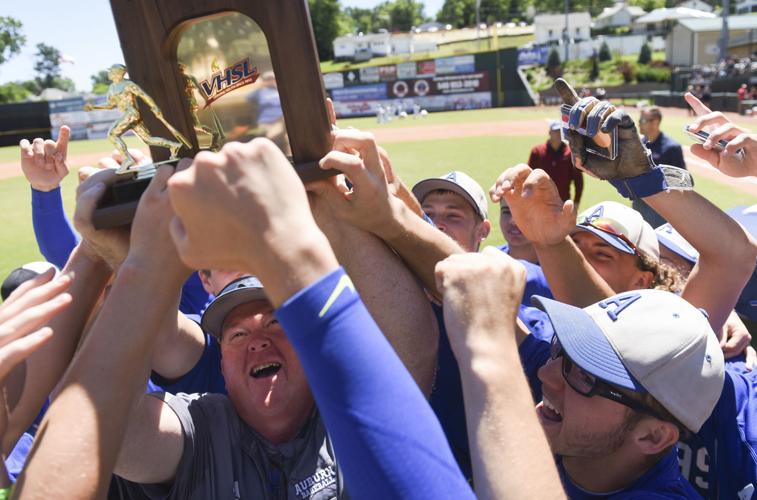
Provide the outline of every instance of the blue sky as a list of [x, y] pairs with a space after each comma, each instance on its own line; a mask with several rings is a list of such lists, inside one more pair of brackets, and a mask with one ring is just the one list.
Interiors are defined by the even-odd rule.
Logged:
[[[23, 32], [27, 38], [27, 42], [21, 53], [0, 67], [0, 84], [10, 81], [31, 79], [34, 75], [33, 71], [35, 47], [38, 43], [45, 43], [56, 47], [64, 54], [74, 59], [75, 64], [62, 64], [63, 75], [73, 79], [78, 89], [88, 91], [91, 87], [90, 76], [114, 63], [123, 62], [123, 58], [108, 0], [77, 0], [73, 2], [65, 2], [58, 0], [3, 0], [0, 10], [0, 16], [11, 16], [23, 22]], [[351, 6], [370, 8], [378, 4], [380, 0], [341, 0], [342, 7]], [[443, 0], [425, 0], [425, 14], [432, 17], [441, 7]]]

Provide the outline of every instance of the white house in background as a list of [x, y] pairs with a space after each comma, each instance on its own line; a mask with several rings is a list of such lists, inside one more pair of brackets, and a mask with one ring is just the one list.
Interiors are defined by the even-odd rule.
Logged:
[[347, 35], [336, 38], [333, 43], [335, 60], [366, 60], [372, 57], [380, 57], [395, 54], [418, 52], [434, 51], [438, 48], [435, 40], [416, 36], [412, 34], [390, 34], [389, 32], [363, 35]]
[[736, 14], [747, 14], [757, 12], [757, 0], [739, 0], [736, 4]]
[[630, 26], [635, 19], [642, 16], [647, 13], [641, 7], [628, 5], [624, 2], [617, 2], [614, 6], [604, 8], [602, 13], [594, 20], [594, 29], [603, 29], [615, 27]]
[[717, 17], [714, 13], [683, 7], [677, 7], [673, 8], [658, 8], [636, 19], [634, 23], [634, 32], [668, 32], [675, 23], [687, 19], [712, 19]]
[[707, 12], [713, 12], [714, 8], [708, 3], [702, 0], [687, 0], [680, 3], [676, 7], [681, 7], [693, 9], [702, 11]]
[[[563, 40], [563, 33], [565, 29], [566, 16], [563, 14], [541, 14], [534, 17], [534, 32], [536, 44], [547, 44]], [[589, 12], [574, 12], [568, 14], [568, 23], [569, 39], [577, 41], [591, 39], [591, 18]]]

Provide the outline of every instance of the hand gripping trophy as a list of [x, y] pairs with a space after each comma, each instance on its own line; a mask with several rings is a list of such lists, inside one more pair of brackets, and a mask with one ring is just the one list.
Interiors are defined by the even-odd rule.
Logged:
[[[136, 161], [129, 153], [122, 136], [131, 129], [148, 146], [164, 147], [170, 150], [171, 160], [178, 158], [178, 153], [182, 147], [192, 148], [190, 142], [164, 118], [160, 109], [152, 98], [137, 84], [125, 78], [126, 66], [119, 64], [113, 64], [108, 71], [108, 76], [112, 83], [107, 90], [107, 104], [103, 105], [86, 104], [83, 110], [88, 111], [99, 109], [111, 109], [116, 108], [123, 112], [122, 117], [112, 124], [108, 132], [108, 138], [122, 155], [124, 159], [117, 173], [126, 174], [136, 171]], [[178, 142], [159, 137], [153, 137], [145, 126], [137, 104], [138, 98], [148, 105], [155, 116], [171, 133]]]

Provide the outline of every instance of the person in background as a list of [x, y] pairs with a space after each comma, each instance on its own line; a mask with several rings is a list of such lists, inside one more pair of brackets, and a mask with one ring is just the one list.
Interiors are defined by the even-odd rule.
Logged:
[[[652, 153], [652, 158], [657, 165], [663, 164], [686, 169], [681, 145], [661, 131], [662, 114], [660, 108], [653, 106], [642, 109], [639, 121], [640, 132], [643, 136], [642, 142]], [[635, 199], [632, 204], [633, 208], [642, 214], [643, 218], [653, 227], [658, 227], [668, 222], [641, 199]]]
[[533, 147], [529, 157], [528, 164], [531, 168], [544, 170], [556, 184], [561, 198], [564, 201], [571, 199], [570, 190], [570, 184], [574, 183], [574, 194], [573, 199], [577, 207], [580, 202], [583, 191], [583, 173], [574, 167], [571, 160], [571, 154], [569, 146], [562, 139], [560, 121], [552, 120], [549, 125], [549, 137], [547, 141]]

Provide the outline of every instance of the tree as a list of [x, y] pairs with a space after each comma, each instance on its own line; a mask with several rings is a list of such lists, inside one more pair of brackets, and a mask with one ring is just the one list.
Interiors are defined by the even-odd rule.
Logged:
[[641, 48], [638, 59], [638, 64], [648, 64], [651, 60], [651, 50], [648, 43], [644, 43]]
[[601, 45], [599, 52], [599, 61], [603, 62], [612, 60], [612, 55], [610, 51], [609, 47], [605, 41]]
[[421, 24], [426, 20], [423, 11], [423, 3], [415, 0], [390, 0], [379, 5], [376, 9], [380, 15], [389, 15], [389, 31], [395, 31], [408, 32], [414, 26]]
[[589, 78], [591, 81], [595, 81], [599, 76], [599, 67], [598, 58], [596, 52], [593, 52], [591, 59], [591, 68]]
[[61, 54], [59, 50], [54, 47], [42, 43], [38, 43], [37, 46], [36, 62], [34, 68], [37, 73], [36, 81], [42, 89], [56, 87], [57, 80], [60, 78], [61, 71], [60, 66], [60, 60]]
[[340, 26], [339, 19], [341, 15], [339, 0], [309, 0], [309, 7], [319, 58], [323, 61], [333, 59], [333, 42], [336, 37], [340, 35]]
[[347, 7], [344, 12], [345, 16], [351, 20], [354, 32], [372, 33], [378, 30], [374, 26], [375, 24], [374, 11], [366, 8], [350, 7]]
[[559, 71], [561, 63], [560, 57], [556, 49], [552, 48], [548, 54], [547, 65], [547, 73], [551, 76], [555, 77], [559, 76]]
[[0, 64], [5, 62], [20, 52], [21, 48], [26, 42], [25, 36], [21, 33], [22, 23], [11, 17], [0, 16]]
[[92, 84], [92, 92], [96, 94], [105, 94], [111, 82], [108, 76], [108, 70], [102, 70], [97, 73], [91, 76]]
[[19, 102], [23, 101], [33, 93], [22, 83], [18, 82], [8, 82], [8, 83], [0, 85], [0, 104]]
[[446, 0], [437, 15], [437, 21], [442, 23], [449, 24], [456, 28], [462, 28], [475, 23], [475, 0]]

